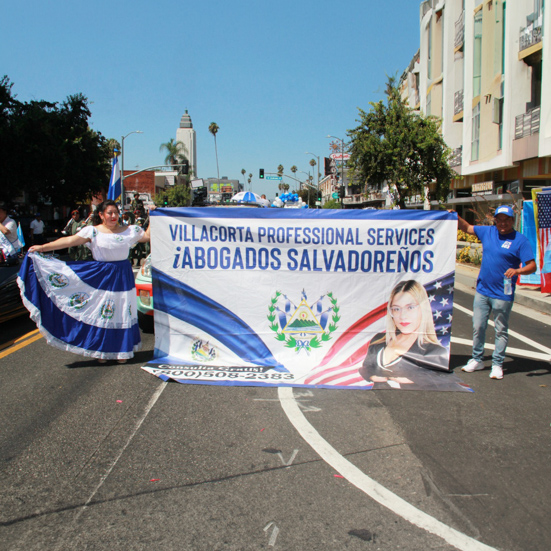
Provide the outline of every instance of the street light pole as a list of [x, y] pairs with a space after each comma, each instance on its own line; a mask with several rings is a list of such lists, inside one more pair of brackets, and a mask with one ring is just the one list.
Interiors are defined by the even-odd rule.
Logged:
[[345, 208], [344, 207], [343, 203], [345, 187], [344, 189], [344, 140], [335, 136], [329, 135], [328, 134], [327, 138], [333, 138], [341, 142], [341, 185], [342, 189], [341, 200], [341, 209]]
[[310, 172], [306, 173], [305, 171], [297, 171], [306, 174], [308, 177], [308, 207], [310, 207], [310, 197], [311, 179]]
[[317, 179], [316, 177], [317, 186], [316, 184], [318, 195], [319, 193], [319, 187], [320, 167], [320, 157], [310, 152], [305, 152], [305, 154], [307, 154], [317, 158]]
[[137, 133], [143, 133], [143, 131], [136, 130], [138, 131], [133, 131], [127, 134], [121, 138], [121, 206], [123, 210], [125, 205], [124, 186], [124, 178], [125, 180], [124, 171], [124, 141], [129, 135]]

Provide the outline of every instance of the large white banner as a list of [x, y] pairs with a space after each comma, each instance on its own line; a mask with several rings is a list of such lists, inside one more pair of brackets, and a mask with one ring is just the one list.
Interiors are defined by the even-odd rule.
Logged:
[[158, 209], [151, 213], [153, 296], [155, 327], [155, 358], [143, 368], [164, 379], [168, 378], [187, 383], [238, 385], [282, 385], [335, 388], [387, 388], [455, 390], [468, 390], [448, 369], [453, 299], [457, 221], [456, 215], [441, 211], [265, 209], [204, 207], [198, 208]]

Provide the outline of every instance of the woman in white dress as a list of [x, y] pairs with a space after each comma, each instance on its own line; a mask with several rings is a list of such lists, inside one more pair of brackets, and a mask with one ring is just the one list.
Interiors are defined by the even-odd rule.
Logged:
[[[112, 359], [124, 364], [142, 346], [137, 319], [136, 293], [132, 268], [128, 258], [130, 247], [136, 243], [150, 241], [149, 228], [145, 232], [138, 226], [119, 225], [119, 209], [114, 201], [106, 201], [97, 207], [92, 226], [84, 227], [74, 235], [60, 238], [53, 242], [31, 247], [23, 262], [18, 279], [24, 304], [49, 344], [61, 349], [98, 359], [101, 364]], [[65, 262], [42, 253], [83, 245], [91, 249], [94, 260]]]

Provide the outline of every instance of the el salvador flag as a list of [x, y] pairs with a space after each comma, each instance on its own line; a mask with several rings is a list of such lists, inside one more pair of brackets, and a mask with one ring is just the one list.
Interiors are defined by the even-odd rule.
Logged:
[[22, 230], [21, 225], [22, 224], [18, 223], [17, 231], [17, 235], [21, 250], [24, 246], [25, 248], [25, 242]]
[[121, 184], [121, 174], [118, 160], [118, 156], [115, 156], [113, 160], [113, 164], [111, 177], [109, 185], [107, 198], [117, 202], [121, 202], [122, 187]]

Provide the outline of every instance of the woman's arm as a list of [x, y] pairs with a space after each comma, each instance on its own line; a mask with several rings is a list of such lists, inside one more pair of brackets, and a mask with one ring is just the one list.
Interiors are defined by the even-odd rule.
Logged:
[[[142, 243], [149, 242], [150, 242], [150, 235], [151, 221], [150, 219], [147, 229], [142, 237], [138, 242]], [[152, 205], [149, 210], [151, 211], [156, 209], [156, 205]]]
[[85, 238], [78, 235], [69, 236], [60, 238], [52, 242], [41, 245], [35, 245], [29, 248], [29, 252], [38, 252], [43, 253], [66, 248], [71, 247], [79, 246], [91, 241], [89, 238]]
[[151, 228], [150, 224], [147, 229], [144, 233], [142, 237], [140, 238], [138, 242], [141, 243], [151, 242], [150, 241], [150, 226]]

